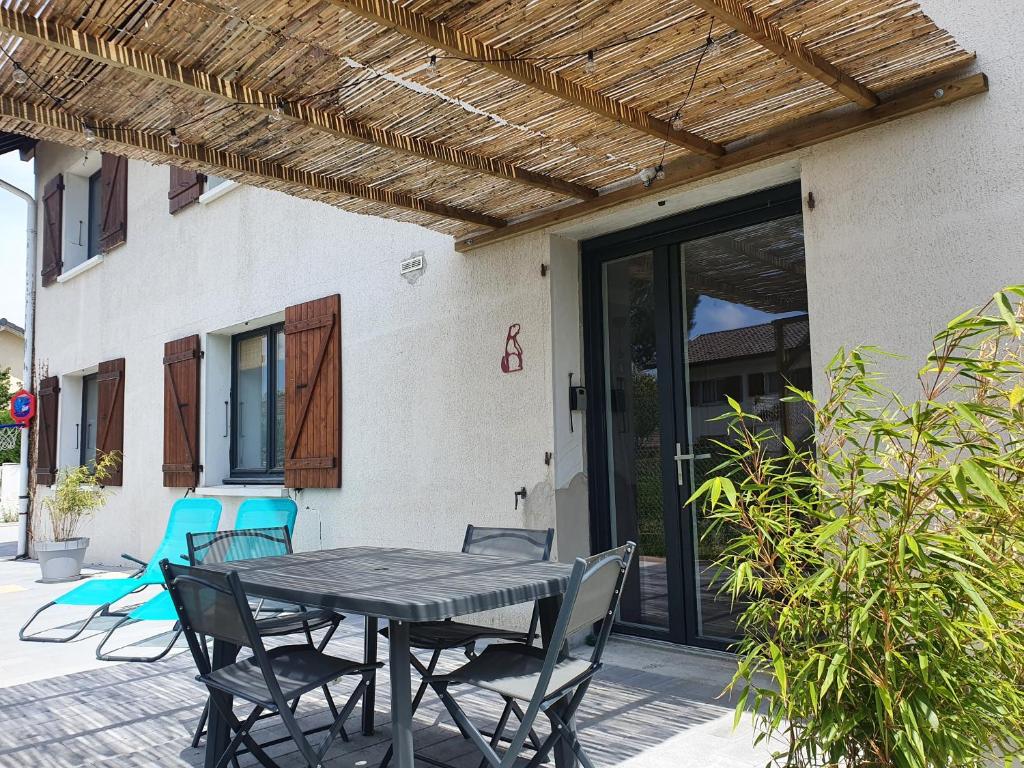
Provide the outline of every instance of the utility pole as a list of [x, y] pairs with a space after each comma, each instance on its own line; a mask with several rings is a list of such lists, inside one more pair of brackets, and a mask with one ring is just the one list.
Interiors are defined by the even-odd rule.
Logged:
[[[0, 187], [25, 201], [27, 206], [26, 246], [25, 309], [25, 333], [24, 337], [23, 386], [31, 391], [34, 387], [33, 374], [33, 357], [35, 301], [36, 296], [35, 277], [37, 226], [37, 204], [34, 196], [0, 178]], [[17, 554], [18, 559], [28, 557], [29, 476], [29, 431], [27, 427], [22, 431], [20, 447], [19, 490], [19, 520]]]

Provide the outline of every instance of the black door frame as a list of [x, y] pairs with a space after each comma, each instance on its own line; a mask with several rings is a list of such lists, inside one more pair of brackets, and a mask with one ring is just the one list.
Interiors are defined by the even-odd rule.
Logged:
[[[658, 333], [658, 390], [661, 425], [661, 467], [669, 564], [676, 561], [680, 567], [668, 569], [670, 604], [668, 629], [619, 623], [616, 631], [718, 650], [728, 650], [729, 642], [697, 637], [697, 598], [692, 550], [694, 533], [691, 516], [682, 510], [683, 494], [676, 481], [674, 447], [678, 437], [687, 435], [685, 393], [677, 394], [677, 385], [683, 381], [683, 302], [679, 243], [802, 213], [802, 199], [799, 181], [697, 209], [581, 243], [582, 274], [584, 373], [588, 390], [586, 432], [591, 548], [596, 552], [612, 547], [607, 431], [604, 345], [603, 268], [605, 263], [647, 251], [653, 251], [657, 324], [670, 331]], [[672, 610], [681, 595], [681, 610]]]

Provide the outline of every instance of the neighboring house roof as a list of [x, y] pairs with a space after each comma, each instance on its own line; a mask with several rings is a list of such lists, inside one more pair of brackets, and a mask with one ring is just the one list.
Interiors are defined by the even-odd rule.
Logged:
[[[740, 358], [774, 355], [776, 351], [776, 332], [774, 322], [761, 325], [702, 334], [689, 341], [688, 354], [690, 365]], [[806, 317], [783, 321], [783, 338], [786, 351], [808, 346], [809, 340], [809, 323]]]
[[24, 338], [24, 329], [21, 327], [9, 321], [5, 318], [0, 318], [0, 331], [8, 331], [23, 338]]

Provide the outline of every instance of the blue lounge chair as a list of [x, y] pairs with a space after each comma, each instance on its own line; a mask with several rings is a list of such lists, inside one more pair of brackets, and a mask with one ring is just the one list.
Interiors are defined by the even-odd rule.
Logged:
[[[164, 537], [148, 564], [127, 554], [122, 557], [141, 566], [135, 574], [126, 578], [93, 579], [77, 586], [68, 592], [38, 609], [19, 631], [19, 638], [24, 641], [64, 643], [78, 637], [96, 616], [124, 616], [125, 614], [111, 610], [111, 605], [151, 585], [163, 587], [164, 582], [159, 563], [164, 559], [179, 563], [187, 562], [187, 533], [216, 530], [221, 512], [221, 503], [214, 499], [184, 498], [175, 501], [171, 509]], [[46, 633], [26, 634], [29, 627], [39, 615], [54, 605], [95, 607], [78, 629], [69, 635], [55, 636]]]
[[[177, 624], [178, 618], [169, 593], [165, 590], [133, 609], [106, 632], [97, 645], [96, 658], [100, 660], [148, 663], [160, 660], [171, 650], [181, 634], [181, 627]], [[145, 656], [134, 656], [119, 655], [117, 650], [104, 652], [104, 647], [113, 634], [126, 626], [141, 621], [164, 621], [175, 622], [171, 637], [165, 647], [155, 655]], [[255, 498], [242, 501], [236, 516], [235, 530], [287, 528], [289, 537], [293, 531], [297, 516], [297, 505], [291, 498]], [[243, 545], [232, 543], [233, 551], [224, 559], [231, 560], [244, 559], [248, 556]], [[186, 542], [181, 551], [184, 557], [173, 562], [189, 561]], [[192, 533], [216, 531], [216, 522], [210, 529], [188, 531]]]

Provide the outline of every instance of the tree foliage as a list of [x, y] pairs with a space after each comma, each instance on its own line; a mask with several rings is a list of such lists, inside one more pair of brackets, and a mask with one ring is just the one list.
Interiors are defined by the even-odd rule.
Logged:
[[[10, 368], [2, 368], [0, 371], [0, 424], [6, 424], [13, 423], [13, 419], [10, 415], [9, 408], [10, 400], [13, 393], [11, 391], [11, 373]], [[0, 450], [0, 464], [7, 463], [17, 463], [20, 459], [20, 451], [18, 446], [10, 449]]]
[[816, 405], [808, 393], [792, 390], [790, 397], [812, 405], [818, 444], [810, 450], [787, 442], [781, 451], [755, 418], [731, 402], [730, 439], [719, 444], [730, 458], [697, 492], [715, 528], [727, 527], [733, 535], [717, 562], [722, 588], [747, 605], [740, 620], [746, 634], [732, 688], [738, 695], [736, 717], [752, 709], [759, 739], [783, 744], [774, 761], [788, 766], [969, 767], [1019, 759], [1024, 737], [1024, 411], [1024, 286], [1005, 288], [985, 307], [960, 315], [939, 334], [919, 378], [920, 394], [905, 399], [877, 373], [878, 349], [841, 350], [828, 366], [825, 399]]

